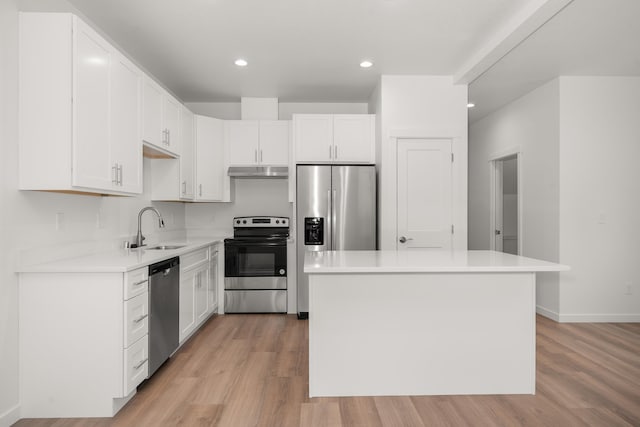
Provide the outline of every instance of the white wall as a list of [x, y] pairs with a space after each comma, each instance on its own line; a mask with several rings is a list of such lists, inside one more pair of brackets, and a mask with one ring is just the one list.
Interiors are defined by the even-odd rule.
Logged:
[[[279, 120], [292, 120], [292, 114], [299, 113], [332, 114], [367, 114], [367, 103], [312, 103], [290, 102], [280, 102], [278, 105], [278, 111]], [[228, 120], [237, 120], [241, 119], [241, 102], [186, 102], [185, 105], [192, 111], [197, 114]]]
[[288, 181], [284, 179], [236, 179], [232, 203], [186, 203], [186, 225], [189, 234], [225, 235], [233, 236], [233, 225], [232, 220], [234, 216], [252, 216], [259, 215], [292, 217], [291, 205], [288, 201]]
[[[490, 232], [489, 206], [490, 194], [489, 160], [499, 153], [518, 147], [521, 152], [521, 177], [520, 194], [523, 198], [522, 229], [523, 256], [559, 262], [559, 201], [558, 184], [559, 160], [559, 82], [554, 80], [472, 124], [469, 131], [469, 249], [489, 249], [492, 236]], [[559, 308], [558, 273], [537, 274], [537, 304], [540, 311], [557, 313]]]
[[379, 173], [379, 233], [380, 249], [396, 249], [396, 148], [392, 136], [401, 134], [428, 137], [438, 137], [449, 136], [455, 138], [453, 150], [456, 157], [453, 174], [454, 178], [453, 183], [454, 222], [456, 229], [454, 237], [454, 248], [466, 249], [467, 241], [467, 85], [454, 85], [451, 76], [385, 76], [381, 78], [379, 99], [373, 97], [370, 104], [372, 109], [379, 105], [377, 113], [380, 117], [380, 134], [377, 138], [380, 168]]
[[13, 216], [11, 206], [7, 202], [11, 192], [10, 183], [16, 179], [11, 176], [17, 162], [17, 42], [17, 4], [15, 0], [2, 0], [0, 4], [0, 150], [2, 154], [0, 158], [0, 234], [3, 238], [0, 247], [0, 426], [8, 426], [17, 420], [19, 399], [18, 386], [18, 345], [17, 280], [12, 271], [11, 248], [12, 242], [7, 240], [7, 236], [13, 235], [9, 221]]
[[470, 127], [469, 210], [469, 246], [472, 250], [489, 248], [489, 175], [488, 160], [492, 154], [517, 145], [522, 149], [522, 185], [519, 192], [523, 198], [523, 255], [562, 263], [571, 266], [570, 272], [538, 275], [537, 302], [539, 312], [558, 321], [640, 321], [640, 228], [637, 220], [640, 209], [640, 171], [636, 165], [640, 154], [640, 107], [636, 101], [640, 96], [640, 77], [562, 77], [548, 83], [475, 123]]
[[[560, 261], [572, 267], [571, 271], [561, 275], [560, 290], [560, 318], [564, 321], [640, 321], [640, 170], [638, 164], [640, 150], [640, 77], [561, 77], [560, 85]], [[629, 285], [633, 295], [626, 295]]]

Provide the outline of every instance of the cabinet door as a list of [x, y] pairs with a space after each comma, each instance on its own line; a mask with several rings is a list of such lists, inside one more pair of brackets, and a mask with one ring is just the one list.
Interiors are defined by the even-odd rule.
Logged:
[[109, 138], [109, 83], [110, 77], [111, 47], [96, 33], [80, 20], [75, 20], [76, 26], [75, 36], [74, 87], [73, 106], [74, 116], [73, 167], [72, 182], [74, 186], [111, 190], [113, 179]]
[[344, 162], [374, 163], [375, 150], [373, 133], [374, 125], [374, 116], [361, 114], [342, 114], [338, 115], [334, 115], [333, 124], [333, 138], [334, 150], [333, 157], [335, 161]]
[[332, 115], [322, 114], [306, 114], [302, 115], [294, 115], [295, 154], [297, 162], [316, 162], [329, 161], [333, 160], [333, 126]]
[[208, 311], [208, 305], [209, 297], [208, 299], [209, 285], [209, 267], [207, 263], [202, 267], [198, 268], [196, 275], [197, 280], [196, 287], [195, 307], [196, 325], [200, 324], [207, 317]]
[[254, 165], [259, 163], [260, 159], [258, 150], [259, 132], [259, 121], [243, 121], [235, 120], [233, 121], [225, 121], [225, 139], [227, 148], [229, 165]]
[[162, 115], [163, 90], [153, 81], [148, 77], [145, 76], [143, 83], [143, 103], [142, 107], [143, 127], [143, 141], [156, 146], [162, 147], [163, 136]]
[[114, 189], [131, 193], [142, 194], [142, 158], [141, 119], [140, 115], [142, 75], [141, 71], [123, 56], [115, 53], [112, 63], [111, 78], [111, 110], [110, 139], [112, 154], [112, 167], [116, 167]]
[[180, 168], [180, 198], [190, 200], [194, 198], [194, 186], [195, 138], [195, 131], [194, 114], [185, 107], [181, 108], [181, 145]]
[[220, 201], [223, 197], [222, 185], [223, 181], [223, 173], [225, 175], [222, 145], [224, 130], [222, 120], [196, 115], [196, 178], [195, 200], [201, 200]]
[[180, 271], [180, 278], [179, 311], [179, 341], [182, 342], [194, 330], [196, 325], [195, 308], [196, 284], [196, 274], [194, 270], [188, 271]]
[[287, 166], [289, 157], [289, 133], [290, 121], [260, 121], [259, 126], [259, 153], [258, 158], [261, 164], [268, 165], [276, 165]]
[[181, 104], [174, 98], [165, 92], [163, 100], [163, 122], [164, 126], [163, 129], [165, 133], [164, 136], [164, 148], [169, 151], [175, 154], [180, 154], [180, 116]]

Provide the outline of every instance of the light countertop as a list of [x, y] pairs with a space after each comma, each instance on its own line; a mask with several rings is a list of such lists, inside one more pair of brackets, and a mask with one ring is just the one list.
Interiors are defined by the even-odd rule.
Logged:
[[307, 252], [305, 255], [304, 272], [313, 274], [342, 273], [423, 273], [520, 272], [553, 272], [570, 270], [569, 266], [500, 252], [483, 250], [463, 251], [439, 250], [422, 250], [386, 251], [341, 251]]
[[[115, 272], [126, 272], [177, 256], [224, 241], [224, 237], [219, 238], [211, 238], [191, 239], [180, 241], [163, 242], [136, 249], [117, 249], [49, 262], [38, 264], [22, 266], [18, 268], [17, 272], [22, 273], [67, 273], [71, 272], [84, 273]], [[168, 250], [151, 250], [147, 248], [157, 245], [185, 245], [181, 248]]]

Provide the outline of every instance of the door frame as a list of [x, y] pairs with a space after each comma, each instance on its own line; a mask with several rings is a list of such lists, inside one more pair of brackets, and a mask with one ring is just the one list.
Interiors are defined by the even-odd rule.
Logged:
[[399, 139], [450, 139], [452, 143], [452, 151], [455, 159], [452, 170], [452, 218], [455, 231], [453, 235], [452, 248], [458, 250], [466, 250], [468, 237], [467, 228], [468, 199], [467, 182], [468, 171], [467, 148], [467, 137], [466, 132], [461, 134], [460, 129], [445, 127], [430, 127], [410, 129], [390, 129], [382, 139], [381, 152], [378, 158], [378, 212], [378, 248], [384, 250], [397, 250], [397, 143]]
[[495, 240], [495, 231], [499, 222], [503, 222], [501, 212], [496, 212], [496, 204], [501, 197], [502, 199], [502, 194], [498, 194], [498, 186], [502, 189], [502, 165], [501, 161], [515, 156], [517, 164], [517, 182], [518, 196], [517, 205], [518, 211], [517, 215], [518, 225], [518, 255], [523, 255], [523, 202], [524, 198], [523, 171], [523, 152], [519, 146], [514, 146], [491, 155], [488, 160], [489, 166], [489, 176], [490, 180], [489, 185], [490, 190], [489, 205], [489, 246], [490, 250], [497, 250]]

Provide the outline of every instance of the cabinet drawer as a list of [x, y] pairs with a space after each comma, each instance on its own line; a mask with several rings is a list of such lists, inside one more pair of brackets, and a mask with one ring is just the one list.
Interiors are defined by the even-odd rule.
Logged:
[[124, 396], [129, 395], [148, 375], [148, 335], [146, 335], [124, 350]]
[[184, 271], [193, 267], [201, 263], [209, 261], [209, 248], [204, 248], [199, 250], [191, 252], [180, 257], [180, 261], [181, 271]]
[[124, 348], [128, 347], [148, 333], [148, 293], [141, 294], [129, 300], [124, 302]]
[[148, 267], [145, 267], [125, 273], [124, 286], [124, 299], [127, 300], [135, 296], [143, 293], [148, 291]]

